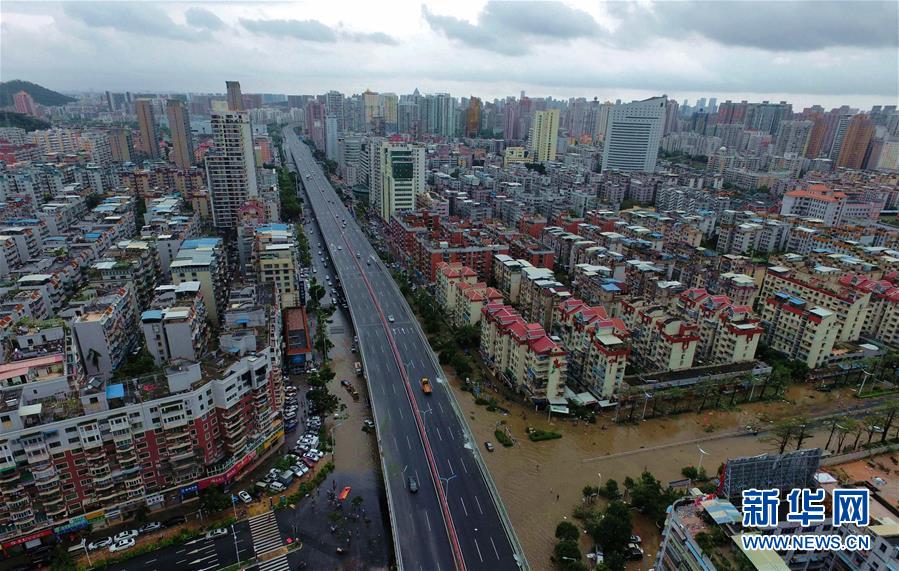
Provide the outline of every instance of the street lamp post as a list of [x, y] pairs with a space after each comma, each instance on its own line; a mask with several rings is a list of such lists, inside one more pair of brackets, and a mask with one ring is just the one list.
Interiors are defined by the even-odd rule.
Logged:
[[653, 398], [653, 395], [648, 393], [649, 392], [644, 392], [644, 405], [642, 413], [641, 421], [645, 421], [645, 416], [647, 408], [648, 403], [651, 398]]
[[863, 370], [863, 379], [858, 391], [857, 395], [860, 397], [862, 393], [863, 389], [868, 377], [872, 375], [873, 374], [867, 371], [868, 370]]
[[701, 447], [697, 447], [700, 454], [698, 463], [697, 472], [701, 471], [702, 467], [703, 460], [705, 455], [706, 455], [710, 454], [704, 450]]

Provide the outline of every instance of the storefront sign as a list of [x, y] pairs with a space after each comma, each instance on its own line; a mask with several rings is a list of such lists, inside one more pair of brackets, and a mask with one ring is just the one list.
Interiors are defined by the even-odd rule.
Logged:
[[90, 524], [84, 516], [78, 516], [70, 519], [68, 523], [54, 528], [53, 530], [55, 534], [60, 535], [81, 529], [88, 526]]
[[51, 535], [53, 533], [51, 529], [46, 529], [25, 536], [19, 537], [3, 543], [2, 546], [5, 549], [22, 544]]

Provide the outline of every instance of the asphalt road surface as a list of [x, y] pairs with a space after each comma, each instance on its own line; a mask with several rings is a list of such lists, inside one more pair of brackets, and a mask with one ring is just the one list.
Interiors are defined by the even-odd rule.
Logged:
[[[438, 570], [465, 569], [513, 570], [527, 565], [520, 554], [516, 554], [510, 534], [501, 517], [501, 499], [492, 493], [474, 449], [479, 444], [471, 441], [464, 419], [457, 414], [450, 393], [428, 342], [392, 278], [314, 160], [309, 149], [288, 126], [284, 131], [289, 166], [297, 171], [315, 215], [332, 262], [341, 280], [359, 340], [380, 443], [398, 560], [404, 569]], [[419, 384], [422, 377], [430, 379], [434, 393], [425, 396]], [[413, 478], [419, 489], [414, 493], [408, 489]]]

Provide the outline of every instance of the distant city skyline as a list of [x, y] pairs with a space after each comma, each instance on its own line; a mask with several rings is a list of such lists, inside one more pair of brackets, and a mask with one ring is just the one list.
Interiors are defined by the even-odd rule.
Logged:
[[372, 3], [349, 7], [339, 3], [265, 2], [198, 3], [134, 2], [2, 3], [2, 63], [4, 79], [24, 78], [60, 91], [142, 91], [221, 92], [222, 77], [235, 78], [250, 93], [320, 94], [332, 89], [350, 94], [366, 90], [401, 93], [446, 91], [461, 97], [474, 95], [486, 101], [525, 92], [534, 97], [581, 97], [628, 101], [664, 94], [679, 101], [704, 97], [738, 100], [787, 100], [799, 109], [816, 103], [828, 108], [845, 104], [863, 109], [899, 100], [899, 57], [897, 53], [897, 5], [893, 2], [855, 2], [850, 11], [840, 2], [770, 2], [760, 11], [753, 2], [688, 3], [568, 2], [438, 2], [395, 2], [388, 13]]

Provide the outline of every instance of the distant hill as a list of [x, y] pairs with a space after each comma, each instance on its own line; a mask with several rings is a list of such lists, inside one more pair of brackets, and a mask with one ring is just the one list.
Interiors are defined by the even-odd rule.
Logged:
[[13, 105], [13, 95], [20, 91], [24, 91], [30, 94], [34, 101], [38, 104], [46, 106], [59, 106], [76, 101], [75, 99], [30, 82], [19, 80], [13, 80], [0, 83], [0, 106], [6, 106]]
[[0, 127], [16, 127], [21, 128], [27, 131], [31, 131], [50, 128], [50, 124], [42, 120], [22, 114], [8, 111], [0, 111]]

